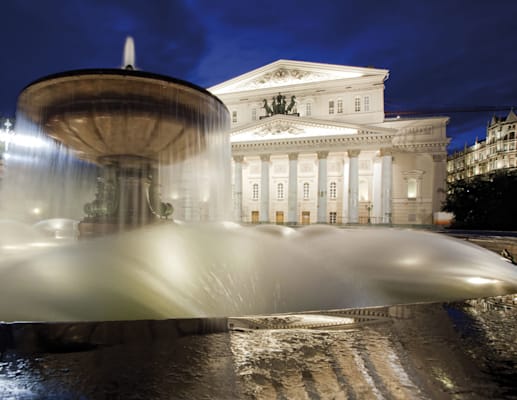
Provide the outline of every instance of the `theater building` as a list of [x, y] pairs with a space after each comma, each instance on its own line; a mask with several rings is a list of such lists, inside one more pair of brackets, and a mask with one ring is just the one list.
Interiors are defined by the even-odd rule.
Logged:
[[355, 223], [432, 224], [434, 212], [439, 211], [445, 195], [447, 151], [448, 139], [446, 135], [447, 117], [415, 118], [386, 118], [384, 111], [384, 89], [389, 76], [389, 70], [284, 60], [279, 60], [214, 86], [208, 89], [227, 105], [231, 116], [232, 176], [235, 219], [247, 223], [309, 224], [316, 223]]

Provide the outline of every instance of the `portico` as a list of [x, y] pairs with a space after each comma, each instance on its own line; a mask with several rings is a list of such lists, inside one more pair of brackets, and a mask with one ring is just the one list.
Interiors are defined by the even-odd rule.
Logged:
[[440, 210], [439, 194], [445, 183], [445, 166], [443, 162], [449, 140], [446, 136], [447, 117], [412, 119], [400, 118], [384, 119], [384, 84], [389, 75], [387, 70], [280, 60], [209, 89], [226, 103], [232, 117], [231, 141], [233, 160], [234, 215], [236, 220], [248, 223], [263, 223], [296, 224], [321, 223], [339, 224], [376, 223], [423, 224], [432, 223], [433, 213]]

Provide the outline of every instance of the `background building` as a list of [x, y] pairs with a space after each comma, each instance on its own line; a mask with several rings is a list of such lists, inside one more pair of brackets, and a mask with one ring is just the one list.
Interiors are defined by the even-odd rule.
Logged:
[[517, 140], [516, 136], [517, 116], [512, 109], [506, 117], [493, 117], [487, 129], [486, 139], [481, 141], [477, 141], [474, 145], [467, 147], [461, 152], [456, 152], [448, 157], [447, 166], [447, 179], [449, 183], [467, 178], [492, 172], [503, 169], [517, 168]]
[[321, 223], [368, 223], [429, 224], [433, 222], [433, 213], [439, 211], [444, 197], [446, 178], [446, 148], [449, 140], [446, 136], [447, 117], [413, 119], [407, 118], [386, 119], [384, 112], [384, 84], [390, 73], [386, 70], [284, 60], [279, 60], [208, 89], [222, 99], [230, 111], [232, 122], [231, 138], [233, 161], [233, 194], [236, 219], [245, 222], [270, 222], [296, 224]]

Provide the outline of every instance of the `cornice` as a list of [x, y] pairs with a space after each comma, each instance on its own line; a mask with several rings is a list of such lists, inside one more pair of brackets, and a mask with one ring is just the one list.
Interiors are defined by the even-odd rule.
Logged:
[[238, 155], [255, 155], [265, 153], [272, 154], [298, 152], [302, 153], [307, 152], [328, 151], [332, 152], [339, 151], [344, 151], [354, 149], [369, 150], [378, 149], [380, 146], [389, 148], [392, 144], [392, 135], [386, 134], [369, 135], [365, 134], [363, 135], [327, 136], [310, 138], [270, 140], [251, 142], [244, 142], [232, 143], [232, 153]]

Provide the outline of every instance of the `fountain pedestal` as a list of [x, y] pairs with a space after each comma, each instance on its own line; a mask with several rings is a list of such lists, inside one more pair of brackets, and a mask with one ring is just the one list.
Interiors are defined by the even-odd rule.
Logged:
[[92, 202], [85, 204], [84, 209], [87, 216], [79, 223], [80, 238], [95, 237], [135, 228], [169, 218], [172, 213], [172, 205], [168, 203], [161, 203], [156, 182], [158, 174], [157, 168], [152, 166], [152, 161], [142, 158], [125, 156], [123, 157], [109, 157], [102, 160], [104, 167], [104, 175], [98, 178], [96, 198]]

